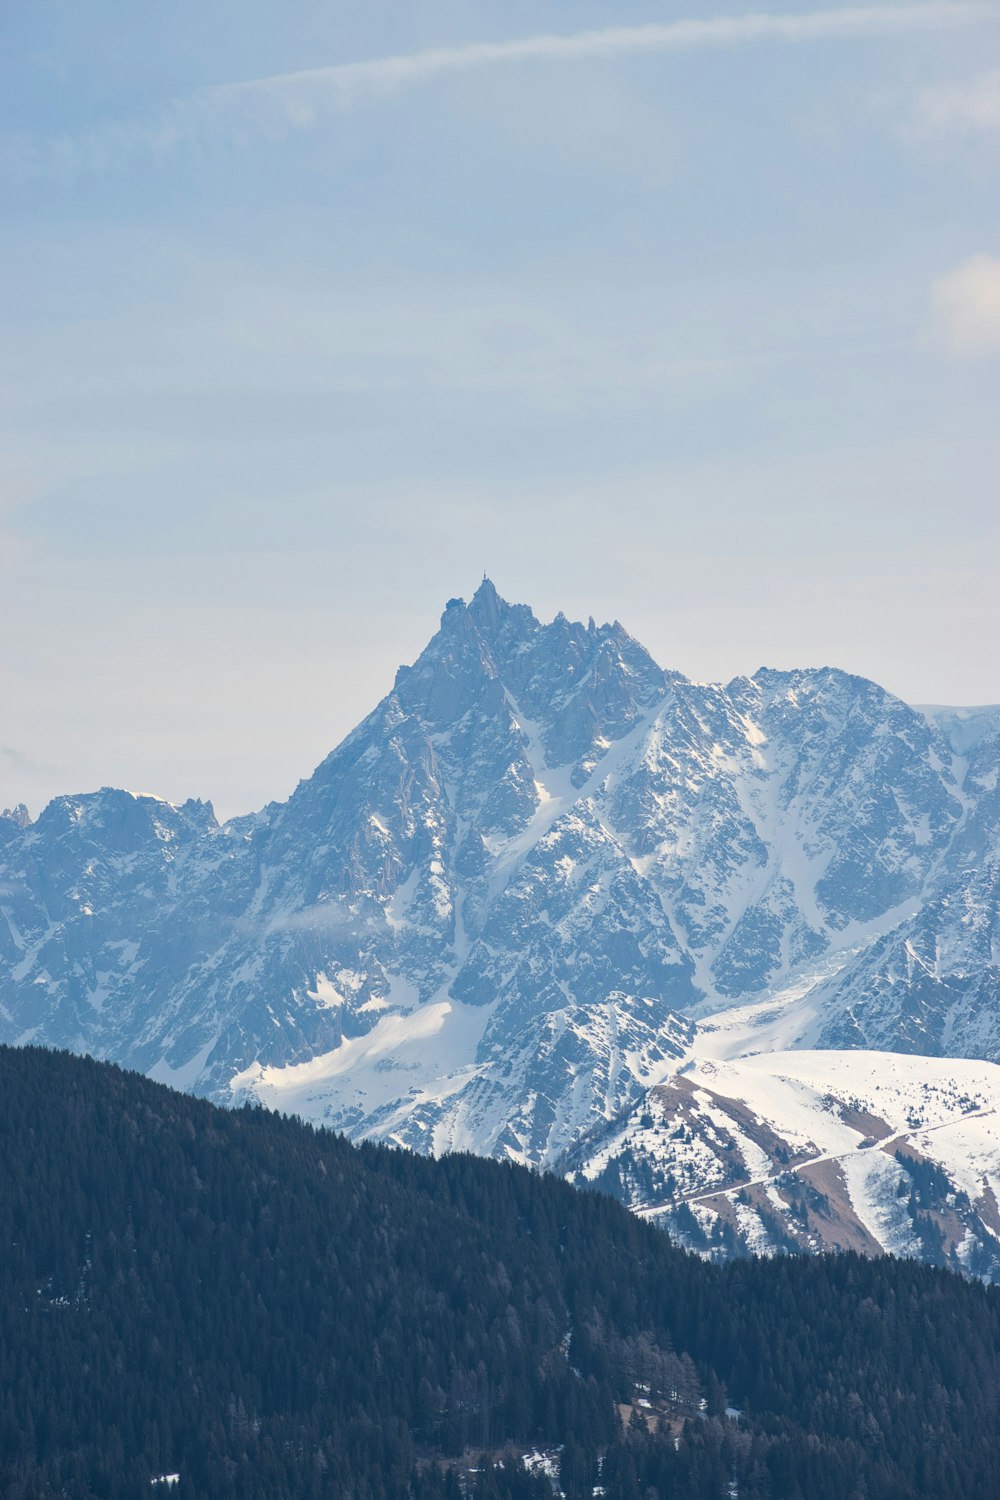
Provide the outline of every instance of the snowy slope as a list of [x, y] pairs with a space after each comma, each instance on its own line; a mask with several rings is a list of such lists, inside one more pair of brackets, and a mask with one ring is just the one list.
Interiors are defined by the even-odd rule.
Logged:
[[781, 1015], [768, 1006], [747, 1009], [699, 1033], [681, 1069], [620, 1121], [569, 1152], [563, 1166], [581, 1182], [595, 1181], [702, 1253], [719, 1255], [847, 1248], [912, 1256], [1000, 1280], [1000, 1066], [989, 1062], [947, 1060], [873, 1051], [752, 1050], [755, 1018], [759, 1043], [781, 1028]]

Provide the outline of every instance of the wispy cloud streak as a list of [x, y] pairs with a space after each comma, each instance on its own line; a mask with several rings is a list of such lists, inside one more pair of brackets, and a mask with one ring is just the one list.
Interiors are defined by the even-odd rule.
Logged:
[[928, 132], [941, 133], [952, 131], [968, 132], [1000, 130], [1000, 68], [960, 84], [947, 84], [924, 89], [919, 94], [917, 104], [919, 122]]
[[994, 0], [932, 0], [928, 3], [844, 7], [799, 14], [756, 13], [593, 30], [568, 35], [546, 34], [504, 41], [438, 48], [352, 63], [343, 63], [213, 87], [177, 102], [153, 120], [106, 124], [80, 137], [41, 143], [19, 140], [0, 149], [0, 168], [13, 175], [54, 175], [78, 169], [98, 170], [139, 154], [167, 152], [180, 145], [220, 139], [238, 142], [316, 125], [323, 116], [369, 104], [409, 86], [460, 73], [519, 64], [609, 60], [636, 55], [733, 48], [767, 42], [792, 43], [873, 38], [963, 27], [1000, 19], [1000, 8]]

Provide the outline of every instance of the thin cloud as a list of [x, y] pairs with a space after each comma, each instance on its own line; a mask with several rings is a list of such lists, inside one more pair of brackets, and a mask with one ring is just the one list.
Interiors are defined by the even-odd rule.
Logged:
[[926, 130], [934, 133], [955, 132], [976, 132], [1000, 129], [1000, 68], [963, 83], [934, 86], [921, 90], [917, 103], [920, 124]]
[[[342, 936], [354, 939], [361, 933], [371, 933], [377, 931], [377, 924], [372, 916], [359, 914], [357, 910], [352, 910], [347, 900], [343, 898], [334, 898], [299, 910], [282, 910], [272, 915], [264, 929], [265, 936], [279, 933], [296, 931], [322, 933], [327, 936]], [[251, 922], [249, 931], [260, 932], [259, 924]]]
[[213, 87], [176, 103], [155, 119], [106, 125], [80, 137], [40, 143], [21, 138], [0, 149], [0, 169], [13, 176], [59, 175], [78, 170], [101, 170], [138, 155], [167, 153], [182, 145], [221, 139], [236, 143], [313, 126], [326, 115], [372, 103], [402, 89], [452, 74], [516, 64], [608, 60], [635, 55], [733, 48], [757, 43], [863, 39], [962, 27], [1000, 18], [997, 3], [932, 0], [922, 4], [836, 8], [796, 15], [761, 13], [592, 30], [569, 35], [547, 34], [505, 41], [439, 48], [354, 63], [339, 64]]
[[950, 352], [957, 357], [981, 356], [1000, 353], [1000, 259], [984, 254], [969, 258], [936, 284], [934, 297], [937, 329]]
[[14, 747], [5, 745], [0, 747], [0, 763], [18, 773], [31, 774], [45, 774], [51, 771], [51, 767], [23, 753]]

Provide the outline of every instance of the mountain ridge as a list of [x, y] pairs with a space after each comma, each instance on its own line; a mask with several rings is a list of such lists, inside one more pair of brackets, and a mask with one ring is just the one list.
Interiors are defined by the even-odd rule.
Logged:
[[340, 1128], [434, 1152], [462, 1147], [552, 1168], [690, 1063], [704, 1016], [780, 994], [804, 975], [815, 976], [799, 1003], [782, 1009], [783, 1045], [1000, 1057], [996, 945], [1000, 938], [1000, 724], [988, 710], [920, 712], [866, 679], [832, 668], [772, 670], [705, 685], [660, 667], [619, 623], [540, 622], [526, 605], [508, 604], [485, 578], [470, 601], [449, 600], [436, 634], [381, 701], [285, 801], [219, 825], [208, 802], [177, 806], [117, 790], [54, 799], [34, 823], [0, 818], [0, 1038], [89, 1050], [226, 1103], [255, 1095]]

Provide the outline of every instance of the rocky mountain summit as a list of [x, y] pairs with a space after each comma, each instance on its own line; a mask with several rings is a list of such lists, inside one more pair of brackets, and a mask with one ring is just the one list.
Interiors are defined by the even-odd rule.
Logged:
[[[696, 683], [658, 666], [620, 624], [540, 623], [527, 606], [507, 604], [486, 579], [469, 602], [450, 600], [436, 635], [376, 708], [285, 802], [220, 826], [207, 802], [170, 803], [113, 789], [55, 799], [32, 824], [18, 811], [0, 816], [0, 1039], [85, 1050], [224, 1102], [254, 1096], [345, 1130], [435, 1151], [463, 1148], [566, 1169], [600, 1158], [601, 1142], [689, 1064], [709, 1017], [752, 1001], [758, 1021], [781, 993], [780, 1048], [868, 1049], [999, 1061], [1000, 713], [914, 709], [870, 682], [833, 669], [760, 672], [725, 685]], [[776, 1045], [772, 1030], [747, 1027], [746, 1048]]]

